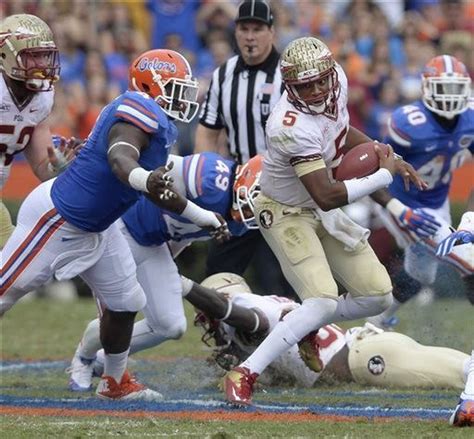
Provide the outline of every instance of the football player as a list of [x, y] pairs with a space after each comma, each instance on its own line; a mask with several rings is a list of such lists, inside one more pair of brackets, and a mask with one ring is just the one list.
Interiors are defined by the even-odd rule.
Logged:
[[[281, 70], [285, 91], [269, 117], [266, 130], [268, 143], [261, 180], [261, 192], [255, 203], [255, 215], [261, 232], [279, 261], [285, 276], [302, 301], [302, 306], [288, 313], [245, 362], [228, 373], [224, 382], [225, 399], [234, 404], [250, 404], [253, 385], [258, 375], [275, 359], [310, 332], [334, 321], [355, 319], [377, 314], [389, 306], [392, 299], [390, 278], [367, 242], [368, 231], [354, 223], [338, 208], [385, 187], [393, 181], [392, 174], [400, 173], [407, 185], [411, 180], [421, 189], [425, 186], [410, 166], [402, 160], [396, 160], [390, 147], [386, 156], [378, 147], [380, 169], [366, 178], [336, 182], [332, 177], [332, 171], [338, 166], [345, 150], [372, 139], [350, 126], [347, 108], [347, 79], [342, 69], [335, 61], [326, 45], [318, 39], [305, 37], [294, 40], [284, 51], [281, 58]], [[338, 299], [338, 289], [335, 278], [348, 290], [348, 295]]]
[[[44, 181], [57, 175], [75, 155], [74, 140], [59, 149], [53, 147], [52, 136], [46, 119], [52, 110], [54, 95], [54, 83], [59, 80], [60, 67], [58, 50], [53, 39], [53, 35], [48, 25], [37, 16], [26, 14], [8, 16], [0, 23], [0, 47], [1, 65], [0, 92], [1, 96], [0, 111], [1, 116], [0, 135], [0, 189], [3, 188], [9, 176], [13, 159], [16, 154], [23, 152], [34, 173], [40, 180]], [[13, 230], [10, 214], [0, 199], [0, 248], [2, 248]]]
[[[450, 424], [458, 427], [469, 426], [474, 427], [474, 351], [473, 349], [467, 369], [468, 374], [464, 390], [461, 394], [459, 402], [449, 420]], [[464, 213], [457, 231], [454, 232], [439, 244], [437, 250], [437, 255], [441, 257], [446, 257], [453, 249], [455, 245], [461, 245], [474, 242], [474, 197], [471, 196], [468, 207], [469, 211]]]
[[[439, 388], [443, 387], [462, 388], [466, 380], [469, 357], [464, 353], [448, 348], [425, 346], [402, 334], [384, 331], [368, 323], [363, 327], [353, 327], [346, 331], [333, 324], [323, 326], [283, 353], [271, 363], [271, 367], [265, 371], [266, 381], [271, 383], [294, 382], [297, 386], [310, 387], [324, 374], [341, 381], [350, 381], [365, 385], [387, 387], [404, 387]], [[184, 278], [185, 297], [196, 309], [195, 324], [205, 330], [201, 341], [213, 348], [213, 360], [227, 371], [246, 359], [285, 314], [301, 306], [295, 302], [280, 296], [258, 296], [253, 294], [243, 278], [232, 273], [219, 273], [204, 280], [200, 285]]]
[[[396, 109], [388, 122], [388, 136], [384, 141], [393, 146], [394, 150], [413, 166], [429, 185], [423, 192], [412, 186], [409, 191], [405, 191], [402, 179], [396, 176], [386, 197], [388, 212], [376, 208], [386, 227], [394, 236], [399, 246], [404, 249], [404, 269], [410, 277], [394, 276], [394, 302], [390, 308], [381, 315], [369, 320], [374, 324], [385, 325], [395, 321], [394, 314], [399, 307], [418, 292], [422, 286], [429, 286], [434, 284], [440, 260], [435, 256], [437, 244], [451, 234], [451, 216], [448, 196], [454, 170], [462, 165], [465, 160], [471, 158], [474, 151], [474, 102], [471, 98], [471, 79], [464, 64], [452, 56], [442, 55], [434, 58], [427, 63], [422, 74], [422, 99]], [[455, 268], [465, 279], [469, 299], [474, 305], [474, 247], [471, 243], [456, 248], [443, 260]], [[434, 235], [429, 235], [422, 232], [417, 236], [407, 231], [403, 224], [403, 211], [407, 205], [415, 212], [413, 222], [418, 214], [431, 216], [440, 226]], [[474, 196], [474, 189], [470, 196]]]
[[[186, 329], [186, 320], [183, 307], [181, 282], [174, 259], [184, 248], [194, 241], [211, 239], [210, 230], [204, 230], [183, 217], [161, 209], [144, 196], [126, 212], [118, 222], [119, 226], [129, 245], [137, 267], [137, 277], [147, 297], [147, 304], [143, 311], [145, 318], [134, 325], [129, 353], [138, 352], [158, 345], [167, 340], [180, 338]], [[259, 181], [262, 164], [262, 156], [258, 155], [249, 160], [246, 164], [237, 166], [236, 162], [228, 160], [213, 152], [206, 152], [183, 157], [169, 156], [174, 165], [170, 175], [174, 181], [174, 190], [190, 199], [203, 208], [217, 212], [228, 221], [230, 231], [235, 236], [241, 236], [249, 229], [257, 228], [253, 212], [253, 201], [259, 193]], [[71, 362], [69, 388], [73, 391], [87, 391], [91, 389], [93, 373], [102, 368], [104, 353], [101, 347], [99, 332], [99, 320], [94, 320], [87, 327]]]
[[90, 287], [104, 308], [101, 319], [100, 339], [105, 351], [104, 375], [98, 385], [97, 394], [106, 399], [155, 399], [161, 396], [134, 380], [125, 370], [135, 315], [146, 305], [146, 297], [136, 277], [136, 265], [126, 240], [115, 221], [145, 194], [161, 205], [199, 225], [225, 235], [226, 224], [219, 215], [205, 210], [172, 191], [172, 178], [164, 174], [172, 167], [165, 167], [170, 147], [176, 142], [177, 130], [173, 120], [191, 122], [198, 109], [197, 99], [198, 85], [192, 78], [191, 69], [186, 59], [176, 51], [156, 49], [141, 54], [130, 66], [129, 89], [104, 108], [79, 155], [65, 171], [56, 178], [41, 184], [25, 200], [20, 208], [17, 227], [3, 249], [1, 257], [0, 314], [6, 313], [23, 295], [54, 278], [58, 280], [67, 279], [80, 275]]

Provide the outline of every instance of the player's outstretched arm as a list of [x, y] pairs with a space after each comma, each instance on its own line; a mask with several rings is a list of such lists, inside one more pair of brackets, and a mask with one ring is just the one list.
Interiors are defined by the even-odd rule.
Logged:
[[269, 322], [263, 314], [254, 309], [245, 308], [241, 306], [233, 304], [230, 298], [225, 297], [225, 294], [221, 294], [212, 289], [204, 287], [182, 276], [183, 284], [183, 295], [187, 301], [200, 310], [210, 318], [223, 321], [237, 329], [247, 333], [267, 332], [269, 329]]
[[57, 136], [52, 136], [49, 126], [45, 121], [37, 125], [27, 146], [23, 152], [34, 173], [40, 181], [45, 181], [56, 176], [64, 170], [76, 156], [80, 149], [82, 142], [75, 138], [67, 139]]

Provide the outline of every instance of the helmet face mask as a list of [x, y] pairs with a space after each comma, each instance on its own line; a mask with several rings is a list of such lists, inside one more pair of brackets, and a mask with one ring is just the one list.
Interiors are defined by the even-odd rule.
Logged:
[[54, 42], [52, 33], [48, 25], [36, 16], [25, 14], [8, 16], [1, 24], [0, 41], [1, 68], [6, 75], [13, 80], [24, 82], [26, 89], [36, 92], [52, 90], [53, 85], [59, 78], [60, 69], [59, 52]]
[[443, 55], [434, 58], [426, 65], [422, 75], [422, 100], [424, 104], [429, 110], [438, 115], [447, 119], [452, 119], [463, 112], [467, 110], [471, 93], [471, 80], [463, 63], [451, 56]]
[[129, 89], [145, 93], [154, 99], [162, 108], [165, 113], [174, 119], [189, 123], [197, 114], [199, 107], [197, 102], [198, 92], [198, 82], [192, 78], [192, 74], [190, 66], [186, 59], [180, 54], [172, 50], [159, 49], [146, 52], [139, 56], [131, 65], [129, 73]]
[[260, 180], [263, 163], [263, 155], [256, 155], [245, 164], [238, 167], [234, 181], [233, 192], [233, 203], [231, 211], [231, 215], [234, 221], [241, 222], [249, 229], [258, 229], [258, 225], [255, 219], [255, 200], [260, 193]]
[[[282, 78], [290, 101], [298, 110], [306, 114], [317, 115], [324, 115], [332, 119], [336, 119], [338, 113], [337, 102], [340, 92], [340, 85], [335, 62], [330, 51], [324, 43], [314, 37], [303, 37], [295, 40], [289, 44], [282, 54], [281, 65]], [[311, 89], [311, 93], [303, 93], [304, 89]], [[316, 88], [320, 92], [315, 94]]]

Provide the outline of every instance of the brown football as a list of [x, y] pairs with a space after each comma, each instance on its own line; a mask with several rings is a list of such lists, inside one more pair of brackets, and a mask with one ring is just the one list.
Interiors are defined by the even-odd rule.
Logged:
[[379, 159], [374, 147], [376, 143], [388, 155], [388, 145], [382, 143], [372, 142], [367, 142], [358, 145], [349, 150], [343, 157], [341, 162], [336, 170], [335, 176], [337, 181], [349, 180], [355, 178], [361, 178], [370, 175], [379, 169]]

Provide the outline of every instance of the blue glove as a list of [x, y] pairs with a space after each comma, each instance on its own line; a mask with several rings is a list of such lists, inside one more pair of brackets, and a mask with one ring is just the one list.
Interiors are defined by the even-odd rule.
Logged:
[[455, 232], [450, 235], [438, 244], [436, 254], [438, 256], [445, 256], [449, 254], [452, 250], [455, 245], [459, 244], [474, 243], [474, 233], [463, 230], [459, 231]]
[[389, 212], [393, 215], [401, 226], [413, 233], [419, 238], [428, 238], [434, 235], [441, 226], [434, 216], [419, 208], [413, 210], [396, 199], [394, 198], [389, 201], [386, 207]]
[[404, 211], [398, 218], [401, 224], [405, 226], [409, 230], [413, 232], [418, 236], [422, 238], [428, 238], [434, 235], [437, 231], [441, 225], [436, 219], [435, 217], [421, 209], [411, 209], [407, 207]]

